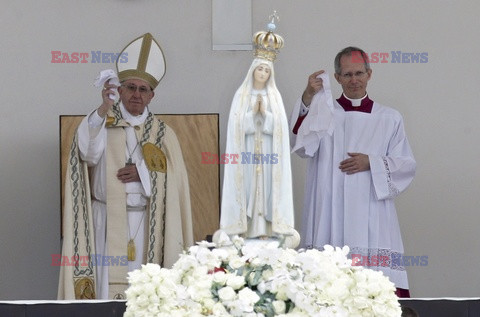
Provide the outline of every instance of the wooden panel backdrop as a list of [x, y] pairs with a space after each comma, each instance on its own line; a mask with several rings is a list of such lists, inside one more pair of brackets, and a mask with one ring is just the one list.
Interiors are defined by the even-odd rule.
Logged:
[[[162, 120], [174, 130], [180, 142], [188, 174], [191, 199], [194, 236], [196, 242], [206, 239], [207, 235], [211, 235], [218, 229], [219, 223], [220, 207], [219, 203], [220, 197], [220, 168], [218, 164], [202, 164], [202, 152], [208, 152], [219, 155], [219, 114], [184, 114], [180, 115], [164, 114], [166, 115], [155, 115]], [[61, 207], [63, 216], [64, 183], [66, 167], [70, 145], [77, 127], [84, 116], [61, 115], [60, 120], [61, 190]]]

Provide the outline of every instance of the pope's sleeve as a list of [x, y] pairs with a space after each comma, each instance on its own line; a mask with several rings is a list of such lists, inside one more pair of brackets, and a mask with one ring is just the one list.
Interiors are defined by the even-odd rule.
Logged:
[[105, 120], [102, 119], [98, 120], [99, 116], [97, 115], [96, 110], [94, 110], [82, 120], [77, 130], [80, 158], [90, 166], [96, 165], [100, 159], [106, 147], [106, 135]]

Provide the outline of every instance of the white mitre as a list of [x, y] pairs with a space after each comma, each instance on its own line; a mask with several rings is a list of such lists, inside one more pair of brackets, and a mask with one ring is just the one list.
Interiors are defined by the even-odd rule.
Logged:
[[[152, 89], [156, 88], [165, 73], [166, 67], [164, 55], [160, 46], [150, 33], [147, 33], [135, 39], [125, 47], [119, 55], [116, 64], [118, 76], [121, 82], [130, 79], [141, 79], [149, 83]], [[127, 56], [127, 62], [124, 58], [119, 58], [122, 56]]]

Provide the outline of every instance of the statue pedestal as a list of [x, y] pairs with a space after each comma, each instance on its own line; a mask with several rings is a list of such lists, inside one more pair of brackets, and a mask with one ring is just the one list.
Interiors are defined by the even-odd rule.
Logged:
[[[282, 247], [294, 249], [297, 248], [300, 243], [300, 237], [299, 233], [294, 229], [291, 235], [285, 236], [284, 241], [281, 241], [284, 239], [277, 237], [255, 238], [244, 238], [244, 245], [259, 247], [264, 246], [271, 243], [276, 243], [278, 247]], [[212, 238], [213, 242], [220, 246], [223, 245], [227, 245], [231, 244], [232, 239], [233, 235], [228, 237], [228, 234], [219, 228], [214, 234]]]

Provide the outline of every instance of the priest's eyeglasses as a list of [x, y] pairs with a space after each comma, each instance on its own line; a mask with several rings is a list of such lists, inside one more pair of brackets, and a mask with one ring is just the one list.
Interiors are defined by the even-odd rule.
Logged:
[[368, 73], [364, 71], [358, 71], [354, 73], [348, 72], [350, 73], [341, 74], [339, 75], [343, 78], [349, 80], [353, 78], [353, 77], [361, 79], [362, 78]]
[[137, 87], [136, 85], [132, 84], [126, 84], [121, 86], [124, 87], [132, 94], [133, 94], [138, 90], [140, 94], [140, 95], [144, 96], [149, 95], [147, 94], [151, 92], [151, 89], [146, 87], [147, 86], [141, 86]]

